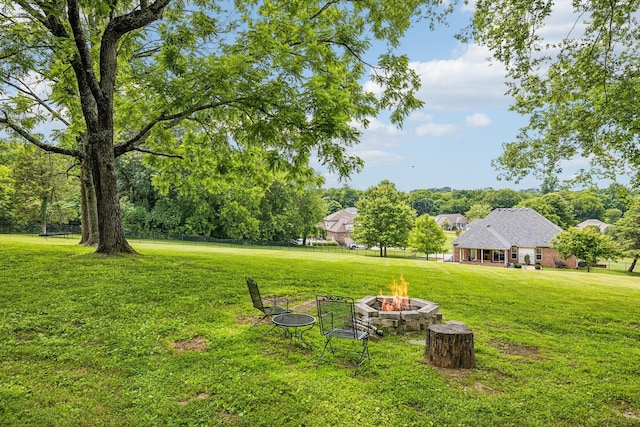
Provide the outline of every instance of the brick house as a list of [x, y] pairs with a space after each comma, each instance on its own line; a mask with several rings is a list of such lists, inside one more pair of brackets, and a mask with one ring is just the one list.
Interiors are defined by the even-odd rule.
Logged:
[[465, 233], [453, 241], [453, 260], [457, 262], [508, 266], [512, 263], [526, 264], [527, 254], [531, 265], [539, 264], [543, 267], [552, 267], [565, 266], [569, 268], [577, 268], [577, 260], [573, 257], [567, 260], [559, 259], [557, 252], [551, 248], [551, 241], [562, 229], [532, 209], [528, 208], [502, 208], [493, 210], [486, 218], [478, 219], [469, 224]]
[[352, 207], [334, 213], [329, 215], [324, 218], [323, 227], [327, 239], [336, 241], [342, 245], [348, 245], [354, 242], [350, 239], [350, 235], [353, 230], [354, 224], [354, 219], [357, 214], [357, 209]]

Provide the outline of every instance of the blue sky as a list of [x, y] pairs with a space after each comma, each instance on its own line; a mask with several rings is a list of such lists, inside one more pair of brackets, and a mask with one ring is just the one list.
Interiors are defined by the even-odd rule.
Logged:
[[472, 11], [459, 9], [449, 18], [449, 27], [438, 26], [432, 33], [425, 24], [413, 28], [405, 38], [398, 52], [409, 55], [412, 65], [422, 78], [422, 87], [418, 95], [425, 103], [424, 107], [411, 115], [399, 131], [383, 117], [374, 120], [369, 128], [364, 130], [360, 144], [351, 151], [366, 162], [362, 172], [352, 175], [351, 180], [339, 182], [336, 176], [326, 175], [326, 187], [341, 187], [346, 184], [353, 188], [364, 190], [386, 179], [396, 184], [398, 190], [407, 192], [415, 189], [450, 187], [455, 189], [504, 188], [522, 189], [539, 187], [539, 182], [533, 178], [527, 178], [518, 184], [497, 180], [498, 172], [491, 167], [491, 160], [501, 155], [503, 143], [514, 140], [520, 127], [526, 124], [526, 118], [508, 110], [512, 98], [506, 96], [504, 69], [499, 63], [488, 63], [489, 51], [475, 44], [463, 45], [452, 36], [467, 23], [472, 15]]

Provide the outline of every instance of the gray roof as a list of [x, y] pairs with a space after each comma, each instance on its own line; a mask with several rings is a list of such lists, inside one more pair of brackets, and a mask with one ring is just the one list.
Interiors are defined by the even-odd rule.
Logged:
[[468, 231], [453, 241], [453, 245], [464, 248], [479, 249], [502, 249], [507, 250], [513, 246], [520, 247], [550, 247], [553, 239], [562, 229], [532, 209], [528, 208], [503, 208], [492, 211], [487, 217], [473, 221], [472, 226]]
[[468, 221], [466, 217], [464, 215], [460, 214], [439, 214], [441, 215], [437, 215], [434, 219], [435, 220], [437, 224], [443, 224], [444, 222], [448, 222], [449, 224], [454, 225], [462, 223], [466, 223]]
[[601, 232], [605, 232], [603, 231], [611, 225], [597, 219], [588, 219], [576, 225], [575, 227], [579, 229], [583, 229], [588, 226], [595, 226], [599, 227]]

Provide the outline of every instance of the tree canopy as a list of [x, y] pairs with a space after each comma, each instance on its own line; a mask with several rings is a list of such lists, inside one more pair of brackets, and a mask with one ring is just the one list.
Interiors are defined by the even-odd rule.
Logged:
[[[209, 187], [223, 185], [225, 179], [251, 174], [259, 176], [282, 170], [290, 175], [289, 180], [316, 180], [308, 162], [312, 157], [342, 178], [362, 167], [362, 161], [347, 150], [358, 141], [360, 125], [365, 126], [380, 112], [388, 109], [392, 123], [400, 125], [411, 110], [423, 105], [414, 95], [420, 83], [406, 56], [393, 53], [405, 31], [419, 19], [435, 24], [450, 8], [428, 0], [376, 2], [298, 0], [259, 2], [251, 0], [231, 2], [214, 1], [184, 2], [176, 0], [79, 2], [75, 0], [36, 2], [2, 0], [0, 18], [0, 129], [44, 150], [76, 158], [81, 166], [83, 193], [83, 227], [88, 220], [97, 222], [97, 251], [105, 253], [132, 252], [123, 234], [114, 159], [134, 150], [152, 156], [146, 160], [164, 172], [155, 181], [166, 192], [171, 184], [184, 188], [195, 183]], [[367, 59], [373, 39], [384, 41], [386, 48], [374, 62]], [[382, 89], [377, 96], [363, 88], [362, 81], [368, 76]], [[39, 132], [43, 125], [56, 129], [48, 134]]]
[[633, 260], [627, 272], [633, 272], [637, 262], [640, 257], [640, 200], [636, 200], [636, 201], [620, 220], [615, 223], [610, 233], [617, 239], [625, 253], [633, 258]]
[[443, 249], [447, 239], [445, 234], [441, 227], [437, 224], [435, 220], [427, 214], [425, 214], [417, 218], [408, 238], [408, 244], [411, 249], [416, 252], [421, 252], [426, 254], [428, 260], [428, 254], [435, 254], [441, 252]]
[[[581, 160], [588, 165], [578, 171], [576, 180], [586, 184], [593, 177], [617, 178], [628, 175], [636, 186], [640, 185], [640, 125], [638, 113], [638, 68], [640, 64], [640, 26], [637, 19], [640, 5], [637, 1], [598, 2], [592, 1], [557, 2], [549, 1], [477, 0], [472, 33], [474, 40], [492, 50], [494, 58], [506, 66], [510, 93], [514, 99], [513, 110], [529, 117], [529, 123], [521, 129], [515, 140], [505, 144], [503, 153], [494, 163], [504, 177], [518, 181], [531, 172], [542, 178], [552, 178], [560, 173], [568, 160]], [[557, 38], [552, 38], [554, 17], [573, 17]]]
[[567, 259], [574, 256], [584, 263], [588, 271], [597, 264], [599, 259], [616, 260], [620, 255], [620, 250], [613, 240], [609, 236], [602, 234], [597, 230], [592, 227], [587, 227], [582, 229], [571, 228], [558, 234], [552, 242], [552, 247], [557, 250], [560, 258]]
[[380, 257], [386, 256], [386, 247], [405, 247], [416, 216], [415, 212], [396, 189], [394, 184], [388, 181], [382, 181], [378, 186], [367, 189], [356, 205], [358, 213], [355, 219], [355, 226], [351, 236], [354, 241], [370, 246], [378, 246], [380, 250]]

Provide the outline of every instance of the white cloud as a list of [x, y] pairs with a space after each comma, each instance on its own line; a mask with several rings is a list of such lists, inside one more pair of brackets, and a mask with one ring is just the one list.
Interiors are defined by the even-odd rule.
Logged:
[[438, 123], [426, 123], [416, 127], [415, 133], [419, 136], [435, 136], [439, 137], [448, 136], [455, 136], [457, 132], [457, 128], [454, 124]]
[[510, 99], [504, 95], [506, 88], [504, 83], [505, 79], [505, 70], [501, 65], [489, 63], [487, 59], [490, 53], [487, 49], [477, 45], [472, 44], [453, 54], [457, 56], [452, 59], [410, 63], [412, 68], [421, 76], [422, 87], [418, 94], [419, 98], [425, 102], [425, 108], [432, 110], [461, 111], [490, 106], [505, 106], [510, 103]]
[[354, 153], [364, 160], [367, 167], [377, 167], [394, 166], [398, 164], [404, 160], [404, 157], [400, 154], [388, 152], [389, 151], [370, 149], [372, 150], [358, 150]]
[[475, 113], [466, 117], [466, 122], [468, 126], [473, 127], [485, 127], [491, 125], [491, 119], [487, 115], [480, 113]]
[[423, 122], [430, 122], [434, 120], [434, 116], [429, 114], [427, 114], [421, 111], [413, 111], [409, 116], [409, 120]]

